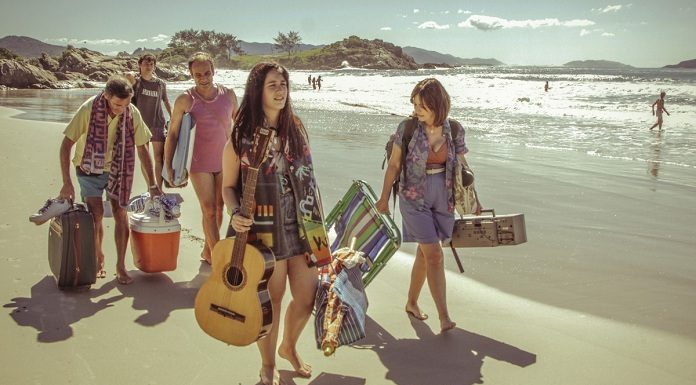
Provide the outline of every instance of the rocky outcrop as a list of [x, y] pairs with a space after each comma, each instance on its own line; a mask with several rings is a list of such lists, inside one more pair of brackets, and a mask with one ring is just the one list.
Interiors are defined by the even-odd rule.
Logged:
[[12, 88], [60, 88], [55, 86], [59, 82], [54, 74], [36, 66], [15, 60], [5, 59], [0, 59], [0, 84]]
[[51, 57], [47, 54], [46, 53], [42, 53], [38, 60], [44, 70], [55, 72], [59, 71], [60, 64], [57, 60]]
[[[130, 71], [138, 71], [137, 57], [110, 57], [97, 52], [82, 48], [67, 48], [60, 57], [55, 58], [43, 53], [40, 58], [28, 60], [20, 59], [0, 59], [0, 85], [15, 88], [91, 88], [99, 86], [95, 82], [105, 82], [110, 76]], [[180, 81], [187, 80], [188, 76], [184, 69], [175, 68], [163, 63], [158, 63], [156, 74], [163, 79], [169, 81]]]
[[288, 63], [294, 68], [319, 69], [334, 69], [344, 67], [346, 63], [351, 67], [369, 69], [419, 69], [418, 65], [411, 57], [404, 53], [401, 47], [378, 39], [370, 40], [362, 39], [356, 36], [352, 36], [343, 40], [324, 47], [314, 53], [308, 55], [304, 61]]

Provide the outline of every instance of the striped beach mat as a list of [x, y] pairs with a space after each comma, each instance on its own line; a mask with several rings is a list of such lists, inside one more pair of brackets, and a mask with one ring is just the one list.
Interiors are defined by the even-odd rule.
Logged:
[[331, 251], [350, 246], [352, 238], [356, 237], [355, 250], [362, 251], [367, 258], [366, 262], [359, 266], [362, 276], [363, 283], [365, 287], [370, 283], [385, 266], [388, 260], [393, 256], [400, 246], [401, 236], [399, 229], [390, 216], [381, 214], [376, 209], [375, 204], [377, 200], [372, 188], [365, 182], [361, 180], [355, 180], [347, 192], [328, 215], [325, 222], [329, 233], [335, 233], [336, 237], [331, 245]]

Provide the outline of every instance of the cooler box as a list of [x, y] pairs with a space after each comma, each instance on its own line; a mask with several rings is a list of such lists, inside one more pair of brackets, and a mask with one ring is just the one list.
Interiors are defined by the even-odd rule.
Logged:
[[129, 212], [130, 241], [134, 264], [139, 269], [144, 272], [151, 273], [176, 270], [181, 228], [177, 219], [166, 220], [162, 210], [159, 215], [152, 215], [148, 209], [140, 212]]

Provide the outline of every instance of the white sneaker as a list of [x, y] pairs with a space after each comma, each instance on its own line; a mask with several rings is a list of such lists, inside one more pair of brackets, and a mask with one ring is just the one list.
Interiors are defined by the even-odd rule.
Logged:
[[37, 225], [40, 225], [52, 218], [62, 214], [71, 208], [71, 203], [67, 200], [57, 198], [46, 200], [45, 205], [34, 214], [30, 216], [29, 220]]

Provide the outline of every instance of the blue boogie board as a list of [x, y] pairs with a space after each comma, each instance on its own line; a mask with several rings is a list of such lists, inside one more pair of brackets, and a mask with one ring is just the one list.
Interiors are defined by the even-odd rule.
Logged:
[[[188, 181], [188, 172], [191, 162], [195, 134], [193, 131], [195, 128], [195, 119], [187, 112], [183, 115], [179, 131], [178, 139], [174, 154], [172, 161], [172, 165], [174, 176], [172, 182], [174, 185], [171, 187], [184, 187]], [[170, 180], [168, 176], [166, 167], [162, 168], [162, 176], [166, 181]]]

